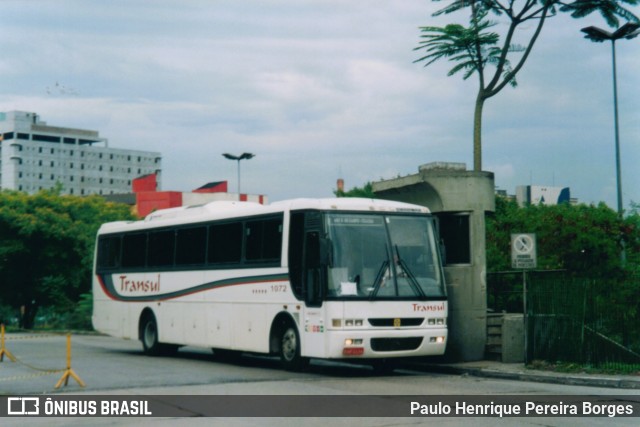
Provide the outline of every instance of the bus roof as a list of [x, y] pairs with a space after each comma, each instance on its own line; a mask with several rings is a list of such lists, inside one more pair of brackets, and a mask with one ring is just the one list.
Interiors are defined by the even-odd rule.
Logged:
[[120, 221], [103, 224], [100, 229], [100, 233], [106, 233], [137, 229], [143, 229], [208, 221], [212, 220], [251, 216], [295, 210], [353, 211], [370, 212], [430, 213], [429, 209], [422, 206], [400, 202], [378, 199], [354, 198], [335, 198], [307, 199], [301, 198], [274, 202], [267, 205], [251, 202], [229, 201], [215, 201], [200, 205], [186, 206], [159, 210], [151, 213], [142, 220], [136, 221]]

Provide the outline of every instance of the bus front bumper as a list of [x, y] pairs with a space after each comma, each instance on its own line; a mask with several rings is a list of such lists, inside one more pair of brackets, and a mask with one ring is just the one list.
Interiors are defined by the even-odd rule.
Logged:
[[334, 359], [347, 358], [351, 359], [364, 358], [384, 358], [440, 355], [444, 354], [447, 340], [447, 328], [434, 329], [375, 330], [327, 330], [327, 357]]

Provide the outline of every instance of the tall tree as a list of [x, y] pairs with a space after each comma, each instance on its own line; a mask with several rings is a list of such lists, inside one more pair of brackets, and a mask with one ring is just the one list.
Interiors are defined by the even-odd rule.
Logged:
[[61, 196], [53, 190], [31, 195], [9, 191], [0, 191], [0, 285], [0, 303], [21, 309], [23, 327], [31, 327], [38, 307], [43, 306], [55, 307], [59, 311], [69, 311], [75, 306], [81, 294], [90, 291], [94, 243], [97, 230], [102, 223], [117, 220], [129, 220], [134, 218], [128, 206], [107, 202], [99, 196], [82, 197], [70, 196]]
[[[582, 18], [599, 11], [609, 26], [614, 27], [619, 26], [619, 18], [629, 21], [640, 22], [623, 4], [634, 6], [638, 4], [640, 0], [575, 0], [571, 1], [551, 0], [451, 0], [447, 6], [432, 15], [437, 16], [462, 11], [469, 13], [469, 26], [450, 24], [443, 27], [429, 26], [421, 27], [421, 42], [415, 50], [425, 51], [425, 55], [414, 62], [424, 62], [426, 67], [439, 59], [447, 58], [457, 64], [447, 73], [450, 76], [462, 71], [464, 80], [474, 74], [478, 75], [479, 86], [475, 102], [473, 134], [473, 147], [474, 169], [479, 172], [482, 168], [482, 114], [485, 101], [499, 93], [507, 85], [516, 86], [516, 76], [528, 58], [547, 20], [561, 13], [568, 13], [574, 18]], [[489, 20], [490, 15], [509, 21], [502, 36], [492, 29], [496, 24]], [[521, 45], [513, 43], [517, 29], [519, 34], [528, 34], [525, 43]], [[508, 59], [516, 53], [521, 53], [520, 57], [513, 61]], [[530, 32], [524, 29], [534, 23]]]

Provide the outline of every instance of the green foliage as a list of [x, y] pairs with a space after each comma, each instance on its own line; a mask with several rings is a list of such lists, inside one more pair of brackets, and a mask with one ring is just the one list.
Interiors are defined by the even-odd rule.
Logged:
[[531, 369], [567, 373], [609, 374], [617, 374], [640, 375], [640, 364], [606, 363], [600, 365], [596, 367], [588, 364], [582, 364], [566, 362], [550, 362], [542, 360], [534, 360], [526, 367]]
[[[511, 68], [508, 59], [501, 59], [502, 49], [498, 46], [499, 34], [486, 31], [497, 24], [485, 19], [488, 11], [484, 10], [470, 16], [471, 22], [469, 27], [457, 24], [449, 24], [444, 27], [437, 27], [429, 26], [420, 28], [422, 33], [420, 46], [413, 50], [425, 50], [427, 54], [413, 62], [426, 62], [425, 67], [440, 59], [445, 58], [457, 64], [449, 71], [448, 77], [464, 70], [463, 79], [467, 79], [475, 73], [482, 73], [488, 64], [496, 65], [503, 61], [505, 73], [511, 72]], [[516, 84], [515, 75], [511, 75], [510, 82], [514, 87]], [[519, 46], [512, 45], [509, 51], [522, 50]]]
[[[602, 203], [596, 206], [562, 204], [553, 206], [535, 205], [520, 208], [513, 202], [497, 196], [495, 215], [487, 220], [487, 271], [501, 271], [510, 269], [510, 234], [515, 233], [536, 233], [537, 243], [538, 268], [543, 270], [564, 269], [572, 272], [601, 277], [619, 276], [622, 272], [637, 269], [640, 247], [640, 215], [632, 214], [621, 220], [617, 213]], [[623, 240], [626, 248], [627, 260], [623, 265], [620, 257]]]
[[45, 191], [32, 195], [9, 191], [0, 192], [0, 281], [3, 285], [0, 289], [0, 303], [25, 309], [25, 327], [32, 327], [38, 306], [50, 306], [61, 312], [72, 311], [81, 294], [90, 291], [91, 273], [95, 236], [100, 224], [111, 221], [134, 219], [128, 206], [106, 202], [103, 198], [96, 196], [87, 197], [61, 196], [55, 191]]
[[347, 192], [338, 190], [333, 193], [338, 197], [354, 197], [369, 198], [373, 199], [377, 197], [373, 191], [372, 182], [367, 182], [362, 188], [358, 187], [355, 187], [350, 190], [346, 191]]
[[93, 307], [93, 298], [91, 293], [85, 293], [81, 295], [79, 300], [73, 311], [70, 313], [70, 317], [67, 323], [69, 329], [91, 329], [92, 325], [91, 322], [91, 318]]
[[[555, 361], [560, 360], [583, 363], [588, 362], [601, 367], [605, 361], [616, 362], [619, 370], [626, 363], [637, 363], [640, 350], [640, 215], [634, 209], [623, 218], [604, 204], [594, 205], [576, 205], [564, 204], [552, 206], [536, 205], [520, 207], [513, 201], [497, 196], [495, 214], [487, 219], [487, 272], [504, 272], [490, 275], [488, 294], [488, 305], [495, 310], [520, 310], [522, 306], [522, 286], [521, 273], [504, 273], [511, 269], [510, 240], [511, 233], [536, 233], [538, 270], [527, 273], [527, 308], [538, 331], [550, 331], [535, 336], [539, 341], [529, 346], [537, 351], [531, 357]], [[627, 260], [622, 260], [623, 247]]]

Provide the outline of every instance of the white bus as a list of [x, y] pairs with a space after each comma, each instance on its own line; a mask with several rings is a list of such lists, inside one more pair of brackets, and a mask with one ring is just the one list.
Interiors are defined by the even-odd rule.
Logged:
[[350, 198], [299, 199], [263, 205], [249, 202], [213, 202], [203, 205], [160, 210], [140, 221], [107, 223], [101, 226], [97, 237], [93, 279], [93, 325], [96, 330], [115, 337], [141, 340], [144, 352], [150, 355], [159, 355], [187, 345], [213, 348], [214, 354], [230, 355], [240, 352], [278, 355], [285, 369], [298, 370], [311, 358], [360, 360], [377, 367], [388, 366], [390, 358], [444, 354], [447, 337], [447, 301], [434, 219], [425, 207], [390, 201]]

